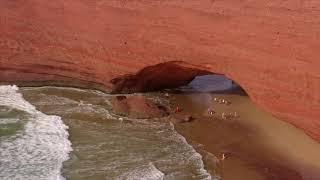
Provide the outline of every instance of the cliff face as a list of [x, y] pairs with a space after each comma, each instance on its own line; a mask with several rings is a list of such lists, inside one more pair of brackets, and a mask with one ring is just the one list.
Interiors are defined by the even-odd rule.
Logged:
[[[320, 142], [320, 1], [312, 0], [275, 0], [271, 2], [266, 0], [254, 1], [232, 0], [159, 0], [155, 1], [143, 0], [53, 0], [34, 0], [30, 1], [18, 0], [0, 0], [0, 82], [24, 84], [39, 82], [46, 84], [82, 86], [119, 91], [137, 88], [133, 86], [138, 83], [140, 90], [145, 90], [151, 87], [143, 87], [150, 82], [187, 82], [196, 75], [211, 72], [224, 74], [239, 83], [247, 92], [255, 103], [282, 119], [302, 128], [311, 136]], [[169, 73], [153, 66], [165, 62], [173, 63], [175, 68], [171, 68]], [[179, 78], [162, 80], [170, 74]], [[152, 77], [145, 80], [146, 75]]]

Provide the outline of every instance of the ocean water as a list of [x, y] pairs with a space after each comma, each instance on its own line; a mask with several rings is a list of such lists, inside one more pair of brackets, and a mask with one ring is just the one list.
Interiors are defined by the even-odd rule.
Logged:
[[18, 180], [35, 179], [40, 180], [44, 179], [53, 180], [65, 179], [61, 175], [61, 171], [63, 162], [69, 159], [69, 153], [72, 149], [71, 144], [68, 138], [67, 126], [63, 124], [62, 120], [59, 116], [47, 115], [39, 111], [22, 97], [16, 86], [0, 86], [0, 179], [7, 180]]
[[0, 86], [0, 179], [45, 179], [96, 180], [100, 179], [131, 180], [203, 180], [217, 179], [205, 170], [201, 156], [193, 147], [189, 145], [185, 138], [176, 132], [172, 124], [168, 123], [165, 118], [161, 119], [126, 119], [119, 121], [119, 116], [112, 114], [110, 102], [113, 96], [96, 91], [67, 88], [46, 87], [36, 88], [18, 88], [14, 86]]

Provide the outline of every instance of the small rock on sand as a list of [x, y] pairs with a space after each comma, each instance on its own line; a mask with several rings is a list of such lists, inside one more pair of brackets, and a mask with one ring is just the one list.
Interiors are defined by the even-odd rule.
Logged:
[[117, 96], [113, 97], [112, 102], [112, 109], [114, 113], [123, 116], [131, 118], [144, 119], [155, 118], [162, 117], [168, 115], [168, 112], [167, 112], [165, 107], [162, 107], [156, 104], [151, 100], [146, 98], [146, 97], [139, 95], [135, 95], [137, 96]]

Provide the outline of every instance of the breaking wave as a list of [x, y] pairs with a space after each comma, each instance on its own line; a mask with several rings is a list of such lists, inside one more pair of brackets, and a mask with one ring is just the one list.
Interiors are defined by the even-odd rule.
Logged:
[[[64, 179], [61, 174], [61, 171], [63, 162], [69, 159], [69, 152], [72, 151], [71, 143], [68, 139], [69, 135], [67, 131], [68, 127], [63, 122], [59, 116], [47, 115], [39, 111], [22, 97], [17, 86], [0, 86], [0, 127], [6, 127], [5, 130], [0, 128], [3, 133], [0, 134], [0, 179], [9, 179], [16, 180], [20, 179], [55, 180], [60, 180]], [[21, 127], [15, 129], [16, 131], [9, 129], [13, 127]], [[7, 133], [13, 131], [13, 134]]]

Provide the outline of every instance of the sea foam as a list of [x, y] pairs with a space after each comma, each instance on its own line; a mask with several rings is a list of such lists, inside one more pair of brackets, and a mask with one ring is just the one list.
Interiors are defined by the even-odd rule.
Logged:
[[[17, 180], [22, 179], [31, 180], [35, 179], [40, 180], [60, 180], [64, 179], [61, 174], [61, 171], [63, 162], [69, 159], [69, 152], [72, 151], [71, 143], [68, 139], [69, 135], [67, 131], [68, 127], [63, 122], [59, 116], [47, 115], [39, 111], [32, 105], [24, 99], [22, 95], [18, 91], [18, 87], [13, 85], [14, 86], [0, 86], [0, 105], [2, 106], [11, 108], [26, 112], [29, 115], [26, 123], [24, 126], [23, 131], [12, 136], [1, 138], [0, 145], [0, 179], [6, 179]], [[18, 121], [12, 122], [9, 120], [4, 121], [4, 123], [15, 123]]]
[[130, 171], [125, 173], [116, 179], [119, 180], [157, 180], [163, 180], [164, 178], [164, 173], [163, 173], [158, 169], [154, 166], [154, 164], [150, 162], [148, 165], [140, 166]]

